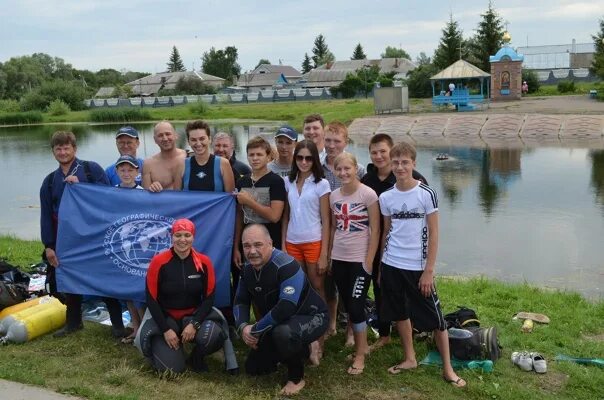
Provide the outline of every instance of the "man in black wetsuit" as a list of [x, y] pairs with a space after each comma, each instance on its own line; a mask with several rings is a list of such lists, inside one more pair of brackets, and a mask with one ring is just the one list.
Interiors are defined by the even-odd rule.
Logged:
[[[253, 375], [263, 375], [275, 371], [279, 361], [288, 367], [288, 380], [280, 393], [284, 395], [294, 395], [304, 387], [304, 363], [310, 352], [309, 346], [324, 334], [329, 325], [326, 304], [312, 287], [297, 261], [290, 256], [274, 248], [266, 227], [260, 224], [251, 224], [245, 228], [242, 235], [243, 251], [247, 261], [243, 268], [235, 300], [234, 311], [237, 326], [243, 340], [250, 349], [245, 365], [246, 373]], [[250, 324], [250, 308], [252, 303], [260, 314], [256, 323]]]

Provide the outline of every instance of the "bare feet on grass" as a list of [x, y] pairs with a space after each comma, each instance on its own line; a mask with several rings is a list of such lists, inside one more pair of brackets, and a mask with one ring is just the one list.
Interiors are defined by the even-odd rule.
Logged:
[[285, 386], [281, 389], [280, 394], [283, 395], [289, 396], [298, 394], [304, 387], [305, 386], [305, 382], [306, 381], [302, 380], [301, 381], [297, 383], [297, 384], [291, 381], [288, 381]]

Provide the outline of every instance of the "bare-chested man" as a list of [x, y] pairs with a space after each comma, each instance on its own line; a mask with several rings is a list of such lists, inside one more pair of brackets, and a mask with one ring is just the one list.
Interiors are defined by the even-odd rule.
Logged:
[[159, 192], [163, 190], [173, 190], [177, 181], [181, 178], [179, 174], [179, 169], [186, 157], [186, 151], [176, 148], [176, 143], [178, 136], [172, 124], [166, 121], [160, 121], [154, 128], [154, 141], [160, 148], [160, 152], [149, 158], [145, 159], [143, 170], [143, 187], [152, 192]]

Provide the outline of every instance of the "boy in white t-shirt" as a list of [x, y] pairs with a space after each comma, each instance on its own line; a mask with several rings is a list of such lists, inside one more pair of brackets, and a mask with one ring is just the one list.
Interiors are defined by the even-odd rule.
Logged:
[[382, 266], [380, 279], [383, 299], [382, 310], [386, 319], [395, 321], [404, 351], [405, 360], [387, 370], [394, 375], [417, 366], [412, 336], [412, 326], [421, 331], [433, 331], [436, 343], [443, 361], [443, 379], [456, 387], [464, 387], [467, 383], [456, 374], [451, 365], [447, 330], [434, 284], [434, 272], [438, 242], [438, 207], [436, 191], [412, 177], [416, 162], [416, 152], [414, 147], [407, 143], [399, 143], [392, 148], [390, 152], [392, 171], [396, 178], [395, 186], [381, 194], [379, 198], [381, 212], [384, 218]]

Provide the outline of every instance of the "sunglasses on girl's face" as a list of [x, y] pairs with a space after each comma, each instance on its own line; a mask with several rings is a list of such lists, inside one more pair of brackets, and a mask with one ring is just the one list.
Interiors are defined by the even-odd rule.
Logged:
[[301, 162], [304, 161], [309, 162], [309, 163], [313, 161], [313, 157], [312, 156], [296, 155], [296, 160]]

